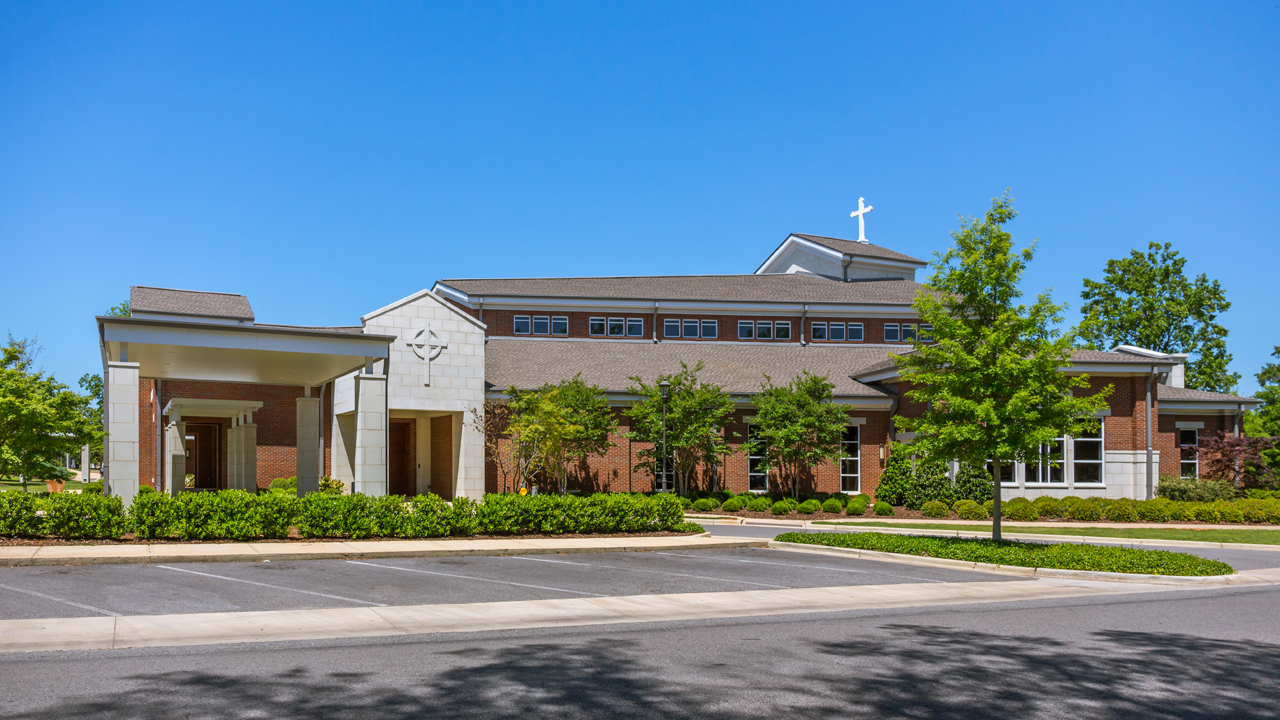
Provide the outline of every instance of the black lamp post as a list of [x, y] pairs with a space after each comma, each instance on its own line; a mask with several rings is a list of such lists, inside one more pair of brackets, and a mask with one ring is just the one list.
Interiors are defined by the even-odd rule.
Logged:
[[659, 384], [661, 390], [662, 404], [662, 470], [664, 482], [667, 478], [668, 469], [667, 464], [667, 438], [666, 425], [667, 403], [670, 391], [670, 383], [666, 380], [662, 380]]

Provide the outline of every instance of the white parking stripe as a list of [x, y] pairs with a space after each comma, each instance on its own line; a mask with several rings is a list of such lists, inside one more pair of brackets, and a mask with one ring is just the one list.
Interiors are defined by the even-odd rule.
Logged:
[[26, 594], [61, 603], [109, 616], [117, 617], [121, 617], [121, 614], [68, 600], [52, 596], [38, 592], [4, 585], [0, 585], [0, 588], [12, 591]]
[[536, 558], [527, 556], [512, 556], [508, 559], [526, 560], [544, 562], [610, 569], [632, 572], [655, 574], [742, 584], [779, 589], [791, 589], [785, 586], [730, 579], [650, 570], [613, 566]]
[[351, 598], [269, 584], [253, 581], [201, 572], [192, 570], [161, 565], [156, 565], [155, 567], [235, 582], [253, 585], [267, 588], [305, 594], [378, 607], [386, 607], [387, 604]]
[[695, 556], [673, 553], [656, 552], [652, 554], [697, 559], [712, 560], [726, 562], [735, 562], [753, 564], [761, 564], [806, 569], [826, 570], [874, 575], [881, 575], [906, 578], [928, 582], [940, 583], [945, 581], [882, 571], [875, 571], [807, 565], [803, 565], [792, 563], [782, 563], [718, 557]]
[[503, 581], [477, 577], [431, 571], [370, 563], [357, 561], [347, 561], [348, 563], [390, 570], [394, 570], [472, 580], [491, 583], [577, 594], [598, 597], [606, 597], [605, 595], [581, 591], [519, 583], [508, 581]]

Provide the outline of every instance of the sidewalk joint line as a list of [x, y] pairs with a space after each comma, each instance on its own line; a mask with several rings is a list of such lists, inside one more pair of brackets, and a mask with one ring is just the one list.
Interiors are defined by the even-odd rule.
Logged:
[[392, 570], [473, 580], [477, 581], [508, 585], [584, 595], [595, 597], [608, 597], [605, 595], [582, 591], [542, 586], [484, 578], [410, 568], [405, 568], [358, 561], [350, 560], [347, 563]]
[[236, 578], [163, 565], [155, 565], [159, 568], [230, 581], [243, 583], [257, 586], [311, 595], [344, 601], [386, 608], [387, 604], [364, 600], [355, 599], [311, 591], [274, 585], [260, 582]]
[[38, 592], [4, 585], [0, 585], [0, 588], [20, 593], [24, 593], [30, 595], [62, 603], [101, 614], [114, 617], [122, 617], [120, 613], [110, 611], [45, 594]]

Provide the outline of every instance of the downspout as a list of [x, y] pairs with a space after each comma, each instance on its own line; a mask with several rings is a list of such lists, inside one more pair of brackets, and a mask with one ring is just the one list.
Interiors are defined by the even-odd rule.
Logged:
[[659, 301], [654, 301], [654, 306], [652, 320], [653, 343], [659, 343], [659, 338], [657, 329]]
[[103, 432], [102, 455], [100, 463], [100, 474], [103, 485], [103, 495], [111, 495], [111, 488], [109, 476], [109, 437], [108, 433], [110, 409], [109, 398], [109, 356], [105, 340], [105, 330], [100, 321], [98, 325], [100, 337], [100, 351], [102, 362], [103, 392], [102, 414]]
[[845, 254], [842, 258], [842, 282], [848, 282], [847, 270], [852, 260], [852, 256]]
[[1155, 375], [1154, 367], [1146, 380], [1145, 405], [1145, 428], [1146, 450], [1146, 500], [1154, 499], [1154, 478], [1152, 428], [1152, 406], [1153, 382]]
[[[1237, 412], [1234, 417], [1233, 428], [1233, 436], [1237, 438], [1241, 437], [1241, 422], [1243, 411], [1243, 405], [1238, 403]], [[1233, 473], [1233, 484], [1238, 487], [1240, 483], [1240, 460], [1238, 455], [1234, 462]]]
[[802, 347], [807, 345], [806, 336], [806, 325], [808, 308], [807, 304], [803, 304], [802, 308], [802, 312], [799, 337], [800, 343]]

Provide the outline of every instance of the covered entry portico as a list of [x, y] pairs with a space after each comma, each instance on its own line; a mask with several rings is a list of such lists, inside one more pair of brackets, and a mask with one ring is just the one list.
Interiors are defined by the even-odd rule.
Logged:
[[[219, 427], [216, 455], [225, 487], [252, 490], [258, 486], [259, 428], [255, 414], [262, 412], [268, 395], [274, 397], [278, 419], [284, 391], [292, 387], [293, 415], [270, 430], [278, 436], [285, 423], [294, 427], [289, 449], [296, 448], [296, 475], [299, 494], [317, 490], [322, 471], [325, 424], [322, 420], [321, 391], [338, 377], [357, 373], [356, 442], [360, 449], [356, 473], [369, 481], [366, 489], [386, 488], [387, 409], [386, 380], [393, 336], [361, 332], [363, 328], [321, 328], [256, 324], [243, 296], [134, 287], [132, 317], [97, 317], [104, 373], [105, 491], [131, 502], [142, 481], [173, 493], [183, 492], [188, 468], [187, 423], [194, 418]], [[181, 388], [179, 396], [160, 402], [170, 388]], [[241, 397], [223, 397], [233, 387]], [[261, 387], [261, 397], [254, 397], [253, 385]], [[139, 407], [156, 408], [144, 416]], [[143, 465], [153, 470], [142, 478]], [[144, 438], [142, 427], [154, 436]]]

